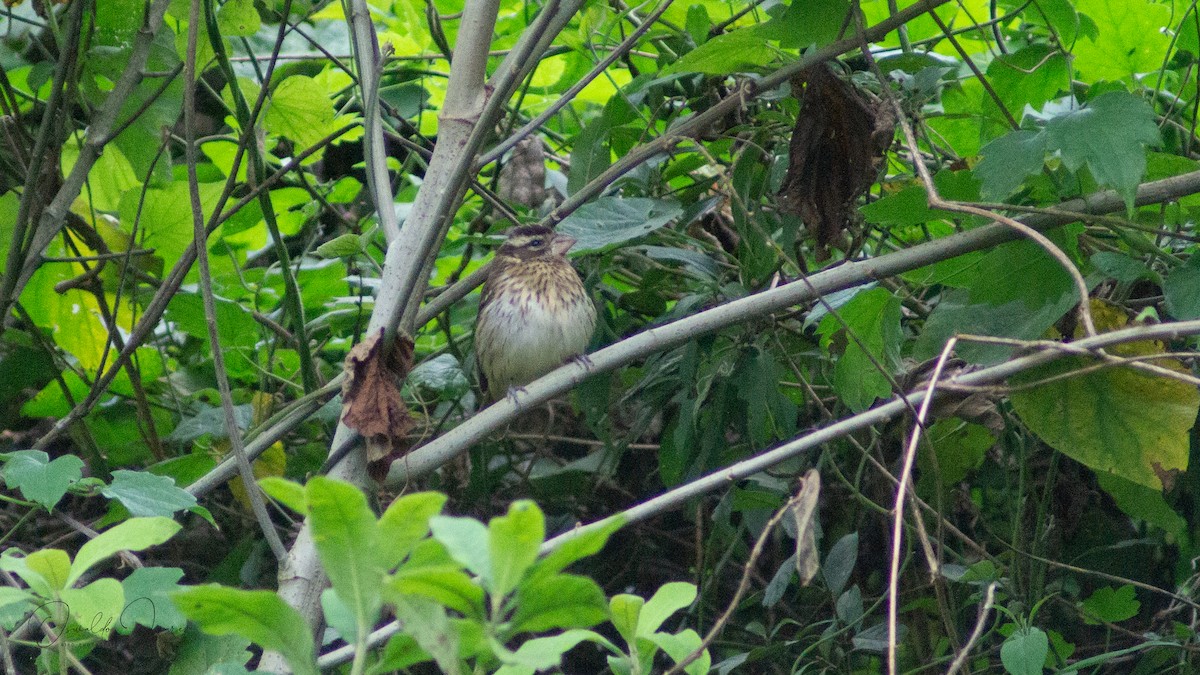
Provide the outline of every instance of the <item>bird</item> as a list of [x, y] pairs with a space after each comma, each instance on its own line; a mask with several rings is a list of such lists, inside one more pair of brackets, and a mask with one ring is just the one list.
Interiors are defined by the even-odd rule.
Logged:
[[494, 402], [506, 395], [515, 397], [523, 386], [569, 361], [586, 359], [585, 352], [596, 326], [596, 311], [579, 275], [565, 256], [576, 242], [575, 238], [539, 224], [513, 227], [496, 254], [484, 285], [476, 323], [474, 348], [483, 386]]

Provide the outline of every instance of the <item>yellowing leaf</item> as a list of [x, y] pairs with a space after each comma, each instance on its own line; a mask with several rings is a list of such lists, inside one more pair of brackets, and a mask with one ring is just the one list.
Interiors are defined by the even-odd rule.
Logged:
[[[1011, 398], [1015, 410], [1024, 423], [1049, 445], [1098, 472], [1107, 473], [1156, 490], [1171, 486], [1175, 472], [1186, 470], [1189, 453], [1189, 432], [1200, 408], [1200, 392], [1188, 383], [1124, 367], [1112, 367], [1056, 380], [1026, 391], [1015, 392]], [[1070, 373], [1094, 363], [1092, 359], [1072, 357], [1061, 359], [1014, 380], [1017, 384]], [[1108, 350], [1114, 355], [1127, 356], [1163, 353], [1162, 343], [1146, 341], [1124, 345]], [[1122, 320], [1103, 310], [1098, 312], [1094, 311], [1103, 324], [1121, 324]], [[1155, 364], [1182, 371], [1182, 367], [1174, 360], [1157, 360]]]

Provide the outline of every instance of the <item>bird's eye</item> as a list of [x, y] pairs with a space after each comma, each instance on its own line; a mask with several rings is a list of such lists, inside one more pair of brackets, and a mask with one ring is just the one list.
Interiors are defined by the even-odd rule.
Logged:
[[539, 237], [531, 240], [529, 245], [534, 248], [540, 248], [545, 244], [545, 240]]

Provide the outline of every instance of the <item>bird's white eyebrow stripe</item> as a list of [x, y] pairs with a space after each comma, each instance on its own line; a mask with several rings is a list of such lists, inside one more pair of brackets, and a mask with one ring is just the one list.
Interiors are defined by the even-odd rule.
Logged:
[[534, 239], [539, 238], [539, 235], [518, 235], [508, 239], [506, 243], [515, 247], [523, 247], [529, 245]]

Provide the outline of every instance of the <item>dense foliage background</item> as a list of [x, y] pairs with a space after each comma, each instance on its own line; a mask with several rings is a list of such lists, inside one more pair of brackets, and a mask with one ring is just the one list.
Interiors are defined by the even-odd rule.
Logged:
[[[1134, 0], [817, 0], [608, 2], [481, 0], [7, 0], [0, 17], [0, 459], [0, 659], [7, 672], [223, 673], [341, 668], [350, 672], [1001, 672], [1191, 673], [1197, 661], [1200, 482], [1194, 461], [1200, 293], [1199, 15], [1193, 3]], [[580, 240], [571, 256], [601, 315], [590, 362], [570, 364], [489, 408], [478, 389], [471, 349], [475, 307], [487, 257], [513, 222], [552, 224]]]

